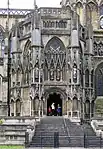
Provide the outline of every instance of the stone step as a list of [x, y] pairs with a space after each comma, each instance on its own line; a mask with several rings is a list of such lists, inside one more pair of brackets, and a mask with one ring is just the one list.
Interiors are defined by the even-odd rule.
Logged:
[[[30, 145], [30, 147], [54, 147], [54, 132], [58, 132], [59, 134], [59, 146], [62, 147], [83, 147], [84, 145], [84, 128], [78, 123], [71, 122], [69, 119], [65, 119], [66, 125], [64, 124], [64, 120], [61, 116], [60, 118], [58, 117], [45, 117], [47, 118], [42, 118], [39, 124], [36, 128], [35, 134]], [[88, 127], [86, 126], [89, 131], [90, 128], [91, 133], [89, 134], [93, 134], [93, 131], [90, 126]], [[98, 140], [97, 138], [97, 142], [94, 143], [94, 144], [98, 142]], [[68, 132], [67, 134], [67, 130], [68, 128]]]

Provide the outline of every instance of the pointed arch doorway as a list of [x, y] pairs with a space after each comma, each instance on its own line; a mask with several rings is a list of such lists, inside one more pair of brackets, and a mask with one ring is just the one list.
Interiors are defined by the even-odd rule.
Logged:
[[51, 109], [51, 105], [54, 103], [55, 108], [54, 113], [54, 116], [57, 116], [57, 109], [59, 105], [61, 108], [60, 116], [62, 116], [62, 99], [59, 93], [52, 93], [54, 94], [49, 94], [49, 96], [47, 100], [47, 116], [51, 115], [52, 117], [53, 114], [52, 113], [50, 114], [48, 110], [50, 106]]

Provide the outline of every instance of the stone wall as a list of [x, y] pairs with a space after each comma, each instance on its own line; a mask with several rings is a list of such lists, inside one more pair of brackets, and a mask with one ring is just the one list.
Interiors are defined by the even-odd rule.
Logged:
[[25, 145], [25, 133], [28, 129], [29, 127], [29, 130], [33, 130], [31, 131], [33, 132], [29, 134], [29, 138], [31, 141], [32, 135], [33, 133], [34, 135], [35, 129], [35, 127], [39, 121], [40, 120], [33, 117], [9, 117], [11, 118], [7, 117], [0, 117], [3, 123], [0, 126], [0, 145]]

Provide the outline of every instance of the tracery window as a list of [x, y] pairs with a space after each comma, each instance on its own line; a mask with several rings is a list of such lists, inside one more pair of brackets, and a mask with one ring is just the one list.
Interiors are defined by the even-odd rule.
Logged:
[[56, 37], [53, 37], [47, 44], [44, 52], [45, 58], [44, 72], [44, 76], [45, 80], [49, 80], [54, 81], [52, 80], [59, 81], [64, 79], [67, 77], [63, 77], [66, 75], [66, 69], [64, 69], [66, 66], [65, 60], [66, 58], [66, 51], [64, 45], [60, 39]]
[[103, 63], [99, 64], [99, 65], [96, 70], [95, 73], [95, 81], [96, 95], [99, 96], [103, 96]]
[[98, 10], [97, 4], [93, 2], [90, 2], [88, 3], [86, 9], [87, 7], [87, 21], [90, 25], [91, 22], [93, 26], [93, 28], [97, 28], [98, 23], [99, 22], [94, 20], [97, 20]]
[[83, 23], [83, 7], [82, 3], [78, 2], [76, 5], [77, 11], [77, 13], [80, 17], [80, 22]]
[[94, 55], [99, 56], [103, 56], [103, 43], [101, 42], [97, 43], [95, 41], [93, 45], [94, 49]]
[[23, 58], [23, 62], [24, 76], [24, 84], [28, 84], [29, 82], [29, 66], [31, 58], [31, 42], [28, 40], [25, 45], [24, 49]]

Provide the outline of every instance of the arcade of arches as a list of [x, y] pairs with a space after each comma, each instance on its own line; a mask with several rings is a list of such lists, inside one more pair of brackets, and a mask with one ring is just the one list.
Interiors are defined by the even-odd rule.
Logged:
[[17, 99], [15, 102], [12, 98], [11, 103], [11, 116], [20, 116], [21, 114], [21, 103], [20, 99]]

